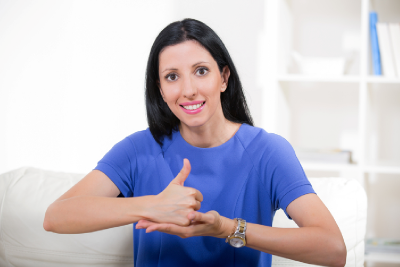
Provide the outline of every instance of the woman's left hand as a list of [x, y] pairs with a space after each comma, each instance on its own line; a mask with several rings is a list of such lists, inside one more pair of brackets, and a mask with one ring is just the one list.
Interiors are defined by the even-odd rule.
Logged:
[[195, 211], [188, 214], [188, 219], [191, 220], [191, 224], [188, 226], [179, 226], [175, 224], [165, 223], [156, 223], [151, 221], [145, 220], [139, 220], [136, 226], [136, 229], [146, 229], [146, 233], [157, 231], [169, 234], [180, 236], [182, 238], [186, 238], [196, 236], [212, 236], [222, 238], [226, 238], [229, 234], [233, 227], [233, 221], [225, 217], [219, 215], [219, 213], [215, 211], [211, 211], [204, 213]]

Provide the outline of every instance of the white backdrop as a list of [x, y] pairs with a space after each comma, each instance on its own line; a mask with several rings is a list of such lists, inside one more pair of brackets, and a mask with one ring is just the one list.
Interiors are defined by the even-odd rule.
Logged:
[[147, 128], [144, 101], [144, 77], [147, 58], [152, 43], [161, 29], [171, 22], [188, 17], [196, 18], [206, 23], [218, 33], [228, 48], [241, 77], [256, 124], [260, 121], [260, 88], [256, 86], [258, 38], [263, 26], [263, 1], [258, 0], [249, 5], [243, 5], [244, 1], [186, 1], [180, 0], [154, 1], [113, 1], [109, 0], [91, 1], [45, 1], [0, 0], [0, 173], [24, 166], [30, 166], [58, 171], [87, 173], [94, 167], [99, 159], [117, 142], [133, 132]]

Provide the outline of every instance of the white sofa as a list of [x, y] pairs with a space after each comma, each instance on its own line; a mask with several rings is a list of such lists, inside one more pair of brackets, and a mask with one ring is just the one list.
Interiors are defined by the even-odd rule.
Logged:
[[[63, 235], [47, 232], [42, 227], [45, 212], [48, 206], [57, 198], [83, 177], [83, 175], [47, 171], [33, 168], [21, 168], [16, 170], [0, 175], [0, 265], [5, 267], [28, 266], [54, 267], [59, 266], [133, 266], [132, 225], [125, 226], [86, 234]], [[310, 180], [317, 193], [333, 215], [339, 226], [344, 237], [347, 249], [347, 266], [363, 266], [364, 256], [364, 239], [366, 223], [366, 214], [367, 202], [364, 190], [355, 180], [348, 180], [340, 178], [315, 178]], [[295, 223], [287, 219], [283, 212], [278, 211], [274, 220], [274, 227], [297, 227]], [[313, 266], [306, 264], [273, 256], [273, 266]]]

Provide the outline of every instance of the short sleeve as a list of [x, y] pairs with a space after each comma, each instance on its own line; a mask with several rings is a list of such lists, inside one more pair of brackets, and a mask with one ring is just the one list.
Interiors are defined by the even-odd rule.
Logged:
[[114, 183], [117, 186], [124, 197], [133, 197], [134, 175], [136, 167], [136, 151], [134, 146], [131, 140], [127, 137], [112, 147], [112, 148], [98, 163], [95, 169], [100, 171], [107, 175]]
[[274, 209], [277, 210], [280, 208], [284, 211], [288, 218], [291, 219], [286, 210], [287, 206], [294, 200], [303, 195], [315, 192], [306, 176], [302, 167], [292, 147], [288, 141], [279, 135], [270, 134], [271, 139], [268, 148], [268, 152], [264, 154], [264, 159], [266, 164], [265, 173], [271, 199]]

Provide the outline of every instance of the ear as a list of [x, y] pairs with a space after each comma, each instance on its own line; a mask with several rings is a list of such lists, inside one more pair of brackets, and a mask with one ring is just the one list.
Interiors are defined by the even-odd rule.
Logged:
[[230, 71], [228, 66], [224, 66], [224, 67], [221, 74], [222, 81], [221, 92], [224, 92], [226, 89], [228, 85], [228, 81], [230, 76]]

